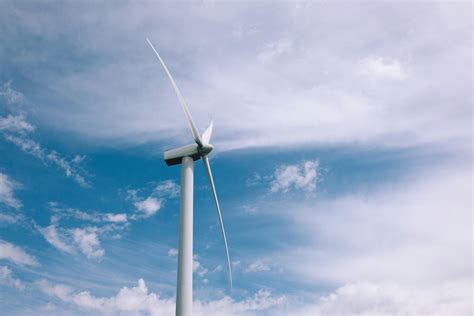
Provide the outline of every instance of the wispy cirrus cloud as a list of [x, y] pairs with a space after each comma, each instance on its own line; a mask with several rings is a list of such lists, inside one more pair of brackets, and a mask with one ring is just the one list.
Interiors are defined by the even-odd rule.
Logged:
[[38, 230], [43, 236], [46, 240], [48, 242], [53, 246], [59, 250], [70, 254], [74, 253], [73, 246], [72, 248], [71, 244], [66, 241], [67, 238], [65, 233], [60, 233], [58, 230], [57, 225], [54, 223], [44, 228], [39, 226]]
[[10, 80], [6, 82], [0, 87], [0, 97], [2, 97], [6, 100], [8, 105], [13, 105], [13, 106], [21, 104], [25, 102], [26, 100], [25, 96], [20, 92], [12, 88], [12, 80]]
[[15, 288], [18, 290], [22, 290], [26, 287], [25, 286], [22, 281], [12, 276], [12, 271], [9, 267], [5, 266], [0, 266], [0, 284], [7, 285]]
[[13, 244], [3, 240], [0, 240], [0, 260], [8, 260], [16, 264], [23, 265], [33, 266], [37, 266], [38, 262], [36, 258], [31, 255], [27, 253], [21, 248]]
[[15, 209], [18, 209], [22, 207], [22, 203], [19, 199], [14, 196], [14, 190], [19, 187], [19, 184], [13, 180], [7, 175], [3, 173], [0, 172], [0, 203], [2, 203], [6, 205]]
[[[63, 170], [66, 176], [72, 178], [80, 185], [85, 188], [91, 187], [79, 169], [79, 164], [83, 159], [77, 159], [83, 156], [77, 156], [70, 160], [67, 159], [54, 150], [46, 150], [41, 144], [30, 137], [36, 128], [33, 124], [27, 121], [25, 111], [15, 109], [10, 111], [20, 113], [18, 114], [9, 114], [4, 117], [0, 117], [0, 131], [3, 135], [4, 139], [14, 144], [24, 152], [31, 155], [45, 163], [49, 163]], [[2, 86], [0, 95], [6, 99], [8, 105], [23, 104], [26, 99], [23, 94], [13, 89], [11, 80]]]

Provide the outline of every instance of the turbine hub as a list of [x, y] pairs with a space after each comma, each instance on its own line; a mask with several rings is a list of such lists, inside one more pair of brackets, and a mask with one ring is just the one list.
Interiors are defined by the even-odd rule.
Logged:
[[202, 147], [198, 148], [199, 153], [202, 155], [206, 155], [210, 153], [213, 149], [214, 147], [210, 144], [204, 144]]

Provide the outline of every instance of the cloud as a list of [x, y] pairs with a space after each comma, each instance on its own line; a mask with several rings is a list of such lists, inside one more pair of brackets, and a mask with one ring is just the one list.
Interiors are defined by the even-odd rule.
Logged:
[[0, 132], [28, 133], [31, 132], [35, 129], [35, 126], [26, 121], [25, 117], [21, 115], [13, 116], [14, 115], [9, 115], [6, 117], [0, 117]]
[[322, 315], [469, 315], [471, 312], [470, 302], [466, 301], [464, 297], [457, 294], [463, 291], [469, 292], [470, 288], [469, 284], [454, 284], [447, 286], [436, 286], [430, 289], [421, 290], [416, 288], [404, 287], [394, 283], [380, 283], [359, 282], [355, 283], [349, 283], [337, 288], [334, 292], [315, 298], [314, 302], [309, 304], [302, 304], [302, 306], [293, 308], [293, 313], [299, 315], [313, 315], [317, 316]]
[[249, 265], [245, 270], [245, 272], [257, 272], [270, 271], [271, 269], [268, 263], [264, 260], [257, 260]]
[[313, 161], [306, 161], [299, 165], [285, 165], [278, 167], [274, 174], [274, 179], [271, 184], [271, 192], [288, 192], [291, 188], [303, 190], [307, 192], [313, 192], [316, 188], [318, 177], [319, 160]]
[[[161, 296], [149, 291], [144, 280], [139, 278], [137, 286], [129, 288], [125, 287], [121, 288], [115, 296], [107, 297], [98, 297], [93, 295], [88, 291], [77, 292], [69, 286], [51, 284], [47, 280], [42, 280], [37, 283], [42, 292], [53, 297], [59, 298], [62, 302], [71, 304], [78, 307], [83, 310], [108, 314], [113, 313], [120, 313], [159, 315], [169, 315], [174, 313], [175, 309], [175, 300], [159, 298]], [[260, 290], [253, 297], [247, 298], [241, 301], [235, 301], [231, 298], [227, 296], [219, 300], [209, 301], [194, 300], [193, 304], [193, 315], [220, 315], [224, 316], [231, 315], [257, 315], [264, 311], [280, 306], [285, 302], [285, 297], [273, 297], [269, 291]]]
[[168, 256], [173, 257], [177, 256], [178, 254], [178, 250], [174, 248], [170, 248], [168, 251]]
[[407, 77], [406, 72], [402, 66], [399, 61], [392, 59], [388, 59], [380, 57], [369, 57], [360, 61], [360, 73], [373, 79], [384, 79], [403, 80]]
[[0, 240], [0, 260], [8, 260], [12, 262], [20, 265], [37, 266], [38, 264], [36, 258], [28, 254], [21, 248], [3, 240]]
[[[62, 121], [60, 129], [109, 146], [123, 146], [140, 143], [181, 141], [188, 132], [182, 116], [171, 87], [144, 40], [136, 38], [136, 34], [148, 34], [158, 47], [185, 96], [199, 127], [212, 114], [216, 123], [214, 143], [219, 150], [254, 147], [350, 144], [405, 146], [428, 144], [449, 148], [466, 143], [471, 133], [470, 74], [465, 67], [471, 61], [471, 21], [469, 4], [444, 3], [434, 6], [422, 4], [413, 9], [408, 3], [358, 4], [297, 4], [282, 1], [269, 12], [267, 6], [236, 4], [232, 6], [216, 3], [210, 11], [198, 4], [184, 8], [170, 7], [158, 2], [141, 3], [125, 2], [113, 6], [99, 5], [94, 8], [57, 6], [44, 13], [45, 24], [32, 23], [33, 10], [28, 7], [11, 4], [15, 17], [3, 12], [2, 20], [13, 27], [2, 32], [5, 45], [12, 53], [2, 55], [1, 64], [12, 65], [35, 80], [30, 84], [49, 96], [44, 104], [38, 105], [37, 116], [42, 126], [56, 128], [55, 122]], [[47, 38], [48, 44], [41, 47], [41, 59], [27, 51], [29, 41], [18, 41], [18, 36], [25, 38], [41, 36]], [[80, 27], [81, 36], [73, 44], [63, 39], [72, 37]], [[57, 60], [57, 50], [65, 51], [71, 58]], [[133, 43], [116, 50], [116, 43], [121, 40]], [[363, 80], [361, 66], [370, 77], [382, 80]], [[93, 26], [85, 23], [86, 16], [98, 21]], [[209, 34], [205, 42], [196, 34]], [[77, 71], [77, 60], [81, 61], [81, 71]], [[56, 65], [45, 72], [45, 65]], [[101, 19], [105, 11], [108, 19]], [[175, 37], [183, 40], [176, 44]]]
[[90, 210], [84, 211], [75, 208], [65, 207], [60, 206], [57, 202], [50, 202], [49, 205], [50, 209], [54, 212], [54, 219], [57, 221], [63, 218], [74, 218], [81, 221], [87, 221], [97, 223], [127, 223], [128, 219], [127, 214], [121, 213], [102, 213]]
[[101, 248], [97, 233], [97, 228], [93, 227], [88, 227], [90, 228], [82, 229], [78, 228], [74, 229], [73, 234], [74, 240], [83, 254], [87, 256], [87, 258], [100, 258], [104, 255], [105, 251]]
[[0, 96], [6, 99], [7, 103], [10, 105], [16, 105], [21, 103], [25, 101], [26, 99], [24, 95], [20, 92], [13, 89], [12, 86], [12, 82], [11, 80], [6, 82], [0, 87]]
[[14, 135], [6, 134], [4, 136], [6, 140], [14, 144], [26, 153], [27, 153], [42, 161], [51, 163], [62, 169], [65, 173], [67, 177], [73, 178], [78, 184], [85, 188], [91, 187], [90, 185], [86, 180], [76, 169], [69, 161], [62, 157], [60, 157], [58, 153], [54, 151], [47, 152], [39, 143], [26, 137], [22, 135]]
[[200, 277], [202, 277], [208, 273], [208, 269], [203, 266], [200, 261], [197, 260], [199, 256], [195, 255], [193, 261], [193, 273], [197, 274]]
[[[18, 115], [9, 114], [5, 117], [0, 117], [0, 131], [6, 140], [12, 143], [25, 152], [44, 162], [47, 162], [57, 166], [64, 171], [67, 177], [71, 177], [80, 185], [85, 188], [91, 187], [90, 185], [80, 173], [78, 169], [78, 165], [85, 157], [77, 155], [70, 161], [60, 155], [54, 150], [48, 151], [41, 146], [41, 144], [31, 139], [29, 135], [35, 130], [35, 126], [27, 121], [25, 112], [23, 111]], [[4, 92], [7, 97], [9, 103], [22, 102], [23, 98], [17, 97], [23, 94], [11, 88], [11, 82], [7, 82], [0, 91], [7, 91], [9, 92]]]
[[2, 203], [8, 206], [13, 208], [18, 209], [22, 207], [22, 205], [21, 201], [14, 197], [14, 191], [19, 185], [8, 176], [7, 175], [0, 172], [0, 203]]
[[127, 215], [125, 214], [115, 214], [109, 213], [105, 215], [106, 220], [110, 222], [117, 223], [122, 223], [127, 222]]
[[175, 181], [171, 180], [165, 180], [160, 182], [152, 189], [151, 193], [148, 197], [144, 198], [139, 195], [140, 191], [142, 191], [145, 189], [128, 189], [126, 192], [127, 196], [126, 197], [127, 200], [131, 200], [139, 214], [131, 216], [131, 218], [136, 220], [142, 218], [146, 218], [151, 216], [155, 214], [165, 205], [166, 199], [173, 198], [177, 197], [180, 191], [180, 187]]
[[144, 200], [135, 202], [134, 204], [137, 209], [138, 210], [144, 213], [145, 216], [148, 217], [153, 215], [160, 210], [160, 209], [162, 205], [162, 201], [157, 199], [153, 197], [149, 197]]
[[0, 223], [4, 223], [11, 224], [17, 223], [20, 219], [20, 216], [16, 215], [0, 213]]
[[56, 248], [61, 251], [71, 254], [74, 252], [72, 246], [64, 241], [65, 237], [60, 235], [57, 230], [57, 226], [53, 224], [49, 226], [44, 228], [39, 228], [39, 232], [43, 235], [47, 242], [48, 242]]
[[171, 180], [164, 180], [157, 184], [157, 185], [154, 189], [154, 193], [160, 196], [175, 197], [179, 195], [180, 191], [180, 187], [175, 181]]
[[0, 266], [0, 284], [2, 284], [10, 286], [15, 288], [18, 290], [23, 290], [25, 287], [21, 280], [12, 277], [12, 272], [10, 268], [6, 266]]

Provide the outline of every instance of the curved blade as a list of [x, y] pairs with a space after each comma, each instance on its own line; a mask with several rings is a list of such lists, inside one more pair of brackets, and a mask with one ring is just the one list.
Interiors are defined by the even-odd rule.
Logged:
[[211, 120], [210, 124], [206, 130], [204, 132], [202, 136], [202, 140], [204, 144], [209, 144], [212, 135], [213, 127], [213, 121]]
[[217, 208], [219, 221], [220, 223], [221, 231], [223, 236], [228, 266], [229, 276], [231, 288], [232, 288], [232, 274], [231, 263], [229, 253], [226, 236], [223, 221], [217, 196], [215, 188], [211, 170], [209, 162], [207, 155], [203, 155], [202, 157], [210, 182], [213, 193], [215, 203]]
[[177, 85], [161, 57], [151, 42], [148, 38], [145, 38], [155, 53], [163, 67], [167, 75], [171, 82], [176, 94], [188, 120], [189, 125], [195, 141], [201, 148], [203, 145], [199, 131], [196, 126], [191, 115], [188, 107]]

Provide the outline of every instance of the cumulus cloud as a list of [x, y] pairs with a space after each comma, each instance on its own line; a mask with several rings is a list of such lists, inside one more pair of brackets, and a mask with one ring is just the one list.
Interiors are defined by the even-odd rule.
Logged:
[[313, 192], [316, 188], [318, 177], [319, 160], [313, 161], [306, 161], [299, 165], [285, 165], [278, 167], [274, 174], [274, 179], [271, 184], [271, 192], [288, 192], [291, 188], [303, 190], [307, 192]]
[[83, 254], [87, 256], [87, 258], [100, 258], [104, 255], [105, 251], [100, 247], [100, 243], [97, 232], [97, 228], [93, 227], [89, 227], [85, 229], [76, 228], [73, 232], [73, 236], [74, 240]]
[[[115, 313], [145, 314], [152, 315], [170, 315], [174, 313], [175, 309], [175, 301], [170, 299], [165, 299], [154, 293], [149, 291], [144, 280], [139, 278], [137, 286], [129, 288], [125, 287], [121, 288], [115, 296], [109, 297], [99, 297], [95, 296], [88, 291], [83, 291], [79, 292], [68, 286], [56, 284], [52, 284], [46, 280], [42, 280], [37, 283], [42, 292], [58, 299], [65, 303], [71, 304], [83, 310], [108, 314]], [[259, 315], [263, 311], [267, 311], [283, 304], [286, 300], [284, 296], [276, 297], [272, 296], [268, 291], [260, 290], [252, 297], [247, 298], [241, 301], [235, 301], [231, 298], [227, 296], [219, 300], [207, 301], [194, 300], [193, 305], [193, 315], [220, 315], [224, 316], [231, 315]]]
[[165, 180], [158, 183], [154, 190], [155, 193], [161, 196], [174, 197], [178, 196], [178, 195], [180, 191], [180, 187], [175, 181], [171, 180]]
[[7, 242], [3, 240], [0, 240], [0, 260], [8, 260], [12, 262], [20, 265], [37, 266], [38, 262], [35, 257], [28, 254], [21, 248], [11, 243]]
[[106, 214], [105, 217], [107, 221], [115, 223], [122, 223], [127, 222], [127, 215], [125, 214], [116, 214], [108, 213], [110, 214]]
[[10, 268], [6, 266], [0, 266], [0, 284], [2, 284], [10, 286], [15, 288], [19, 290], [23, 290], [25, 287], [21, 280], [12, 277], [12, 272]]
[[136, 208], [140, 211], [147, 217], [154, 215], [155, 213], [159, 211], [162, 205], [162, 201], [157, 199], [153, 197], [149, 197], [145, 199], [144, 200], [135, 202], [134, 204]]
[[199, 256], [195, 255], [193, 261], [193, 272], [199, 276], [200, 277], [202, 277], [208, 273], [208, 269], [203, 266], [200, 261], [197, 260]]
[[18, 209], [22, 207], [22, 205], [21, 201], [17, 199], [14, 195], [14, 190], [18, 187], [18, 183], [14, 181], [8, 176], [5, 174], [0, 172], [0, 203], [2, 203], [8, 206], [13, 208]]

